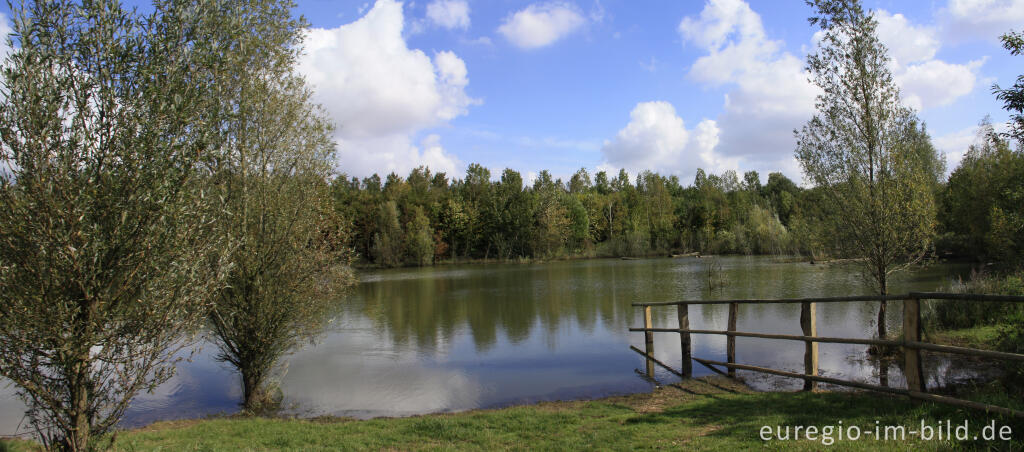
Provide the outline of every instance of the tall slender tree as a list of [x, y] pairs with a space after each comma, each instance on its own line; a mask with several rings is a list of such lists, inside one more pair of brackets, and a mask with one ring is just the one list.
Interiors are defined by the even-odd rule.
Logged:
[[[939, 164], [926, 132], [912, 111], [901, 104], [899, 91], [890, 72], [887, 50], [877, 37], [875, 17], [856, 0], [815, 0], [807, 2], [817, 10], [809, 22], [822, 28], [823, 36], [815, 52], [808, 56], [806, 69], [810, 72], [812, 82], [822, 90], [816, 101], [817, 113], [798, 133], [796, 154], [806, 178], [822, 192], [832, 220], [828, 225], [836, 237], [842, 253], [863, 259], [862, 272], [880, 295], [887, 295], [889, 275], [922, 260], [927, 252], [935, 228], [934, 169]], [[886, 337], [886, 301], [881, 301], [876, 327], [879, 337]]]
[[[266, 382], [283, 357], [320, 333], [332, 306], [338, 301], [337, 292], [353, 282], [349, 268], [349, 251], [345, 243], [345, 230], [332, 205], [327, 181], [334, 163], [333, 129], [323, 110], [310, 102], [311, 92], [294, 68], [306, 22], [291, 17], [291, 0], [257, 0], [241, 2], [223, 0], [220, 7], [233, 23], [228, 28], [216, 28], [218, 42], [231, 49], [230, 55], [244, 71], [227, 78], [210, 74], [221, 94], [218, 100], [225, 111], [233, 112], [218, 126], [222, 158], [214, 169], [218, 186], [222, 188], [218, 231], [232, 246], [227, 286], [215, 295], [209, 317], [213, 342], [220, 348], [217, 358], [234, 366], [241, 376], [244, 408], [251, 413], [274, 407], [274, 400]], [[229, 30], [238, 27], [252, 32], [233, 40]]]

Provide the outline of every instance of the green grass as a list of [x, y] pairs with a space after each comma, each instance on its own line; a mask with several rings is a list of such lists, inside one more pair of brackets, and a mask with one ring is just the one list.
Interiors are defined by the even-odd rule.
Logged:
[[985, 349], [996, 349], [999, 338], [999, 330], [1001, 325], [985, 325], [967, 328], [935, 331], [927, 334], [929, 340], [939, 344], [946, 344], [972, 348]]
[[[820, 450], [826, 448], [820, 441], [764, 442], [758, 436], [762, 426], [853, 425], [873, 430], [876, 420], [882, 425], [904, 425], [909, 430], [919, 428], [922, 419], [932, 425], [949, 418], [955, 425], [967, 419], [976, 428], [991, 420], [1014, 427], [1013, 443], [956, 443], [911, 439], [907, 441], [837, 441], [830, 450], [942, 450], [969, 448], [1021, 449], [1021, 422], [943, 406], [917, 403], [900, 398], [858, 393], [754, 393], [730, 381], [718, 378], [694, 380], [641, 394], [592, 401], [558, 402], [461, 413], [360, 421], [330, 418], [306, 420], [253, 418], [227, 418], [166, 422], [119, 433], [115, 449], [124, 451], [333, 450], [524, 450], [621, 450], [644, 449], [739, 450], [755, 449]], [[11, 450], [31, 450], [31, 443], [7, 443]]]

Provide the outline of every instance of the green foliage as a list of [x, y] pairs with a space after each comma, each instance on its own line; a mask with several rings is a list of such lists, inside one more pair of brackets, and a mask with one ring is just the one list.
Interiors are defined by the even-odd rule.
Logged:
[[94, 445], [92, 438], [113, 429], [134, 396], [171, 378], [178, 350], [187, 345], [203, 318], [210, 297], [223, 283], [223, 241], [211, 231], [216, 216], [207, 200], [216, 191], [209, 168], [217, 163], [215, 122], [222, 116], [214, 101], [216, 90], [201, 74], [233, 71], [232, 62], [210, 47], [202, 33], [220, 18], [216, 1], [203, 1], [188, 5], [158, 0], [148, 17], [124, 9], [115, 1], [27, 1], [12, 8], [16, 46], [3, 68], [0, 117], [0, 225], [0, 374], [12, 382], [28, 407], [27, 417], [48, 446], [81, 451]]
[[[994, 348], [998, 350], [1015, 353], [1024, 353], [1024, 305], [1017, 303], [969, 303], [953, 300], [931, 301], [931, 308], [926, 317], [926, 322], [931, 328], [943, 334], [943, 330], [954, 330], [953, 333], [963, 333], [970, 336], [982, 336], [979, 332], [986, 332], [977, 342], [983, 343], [971, 345], [983, 348]], [[1018, 272], [1003, 274], [994, 274], [983, 272], [972, 272], [968, 281], [957, 281], [950, 290], [957, 293], [998, 294], [1024, 296], [1024, 272]], [[1016, 394], [1024, 389], [1024, 367], [1017, 363], [1009, 363], [1003, 381]], [[995, 334], [991, 334], [991, 329], [995, 329]]]
[[[1013, 314], [1019, 311], [1024, 311], [1020, 305], [1015, 303], [971, 303], [953, 300], [932, 301], [926, 322], [936, 329], [940, 330], [961, 329], [1000, 324]], [[949, 292], [958, 293], [1024, 295], [1024, 282], [1021, 275], [1002, 277], [985, 272], [973, 271], [967, 281], [958, 280], [949, 288]]]
[[941, 226], [945, 235], [942, 245], [946, 250], [963, 255], [974, 255], [1000, 259], [1009, 263], [1014, 262], [1024, 250], [1024, 217], [1022, 213], [1024, 197], [1024, 154], [1011, 151], [1008, 143], [997, 134], [986, 118], [979, 127], [977, 139], [968, 149], [960, 164], [952, 173], [941, 197]]
[[270, 408], [275, 400], [266, 380], [282, 357], [321, 332], [325, 317], [337, 299], [337, 293], [353, 282], [349, 266], [350, 254], [345, 244], [347, 231], [332, 205], [327, 179], [334, 164], [334, 146], [331, 123], [322, 110], [310, 102], [311, 92], [293, 69], [299, 50], [304, 23], [291, 17], [291, 1], [284, 0], [224, 3], [222, 12], [250, 33], [235, 38], [227, 28], [217, 27], [215, 41], [234, 49], [229, 53], [239, 71], [224, 75], [217, 73], [209, 75], [220, 92], [217, 100], [234, 114], [224, 119], [219, 127], [221, 150], [214, 175], [221, 190], [217, 230], [231, 246], [228, 285], [215, 295], [209, 317], [212, 342], [219, 347], [218, 359], [234, 366], [241, 374], [244, 408], [249, 412]]
[[[340, 176], [331, 185], [336, 210], [345, 218], [352, 218], [352, 245], [363, 258], [380, 266], [429, 265], [435, 258], [461, 258], [480, 259], [559, 258], [573, 255], [594, 256], [644, 256], [696, 251], [709, 253], [772, 254], [800, 253], [815, 247], [792, 232], [786, 221], [817, 227], [818, 223], [802, 219], [802, 211], [813, 211], [816, 203], [804, 201], [812, 192], [802, 189], [780, 173], [772, 173], [766, 186], [762, 187], [757, 172], [747, 172], [741, 183], [735, 172], [709, 176], [700, 170], [697, 186], [681, 187], [676, 176], [667, 177], [646, 170], [637, 176], [635, 185], [624, 170], [610, 181], [604, 171], [596, 174], [593, 183], [585, 170], [577, 171], [566, 185], [542, 170], [532, 186], [524, 186], [521, 174], [506, 168], [498, 181], [490, 180], [491, 171], [473, 163], [464, 179], [449, 180], [442, 173], [431, 178], [429, 168], [416, 168], [404, 179], [391, 173], [381, 187], [379, 175], [361, 180]], [[433, 242], [434, 256], [428, 256], [428, 236]]]
[[393, 201], [388, 201], [377, 208], [377, 225], [374, 237], [374, 253], [376, 261], [381, 265], [389, 267], [397, 266], [403, 261], [404, 253], [404, 241], [397, 208], [397, 204]]
[[[857, 1], [823, 1], [811, 2], [819, 14], [810, 23], [821, 25], [824, 36], [816, 52], [809, 55], [807, 65], [814, 83], [823, 90], [817, 101], [818, 114], [799, 131], [796, 155], [806, 176], [821, 190], [827, 216], [824, 225], [834, 235], [841, 254], [866, 258], [863, 272], [881, 294], [887, 293], [887, 276], [921, 260], [929, 248], [935, 225], [935, 192], [942, 165], [930, 143], [927, 133], [912, 111], [901, 105], [898, 91], [888, 66], [889, 59], [876, 34], [876, 22], [872, 14], [865, 12]], [[885, 323], [879, 321], [880, 335]]]
[[413, 214], [413, 219], [408, 223], [406, 228], [407, 234], [407, 241], [406, 246], [411, 260], [421, 266], [432, 264], [434, 255], [435, 246], [433, 238], [433, 233], [428, 220], [421, 207], [415, 206]]
[[[1003, 101], [1005, 109], [1011, 113], [1010, 123], [1011, 131], [1006, 135], [1015, 139], [1020, 143], [1024, 145], [1024, 74], [1018, 76], [1013, 86], [1003, 89], [997, 84], [993, 85], [992, 90], [998, 100]], [[1011, 31], [1001, 36], [1002, 45], [1014, 56], [1019, 56], [1024, 50], [1024, 33]]]
[[569, 232], [568, 241], [571, 247], [575, 250], [581, 249], [588, 245], [590, 240], [590, 227], [588, 214], [579, 198], [575, 196], [565, 196], [563, 202], [568, 205], [567, 207], [569, 223]]

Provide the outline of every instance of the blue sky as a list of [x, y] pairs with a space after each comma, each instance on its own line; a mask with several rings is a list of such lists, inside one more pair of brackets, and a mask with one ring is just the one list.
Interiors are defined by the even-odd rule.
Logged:
[[[579, 168], [638, 171], [648, 169], [690, 180], [698, 166], [712, 172], [735, 170], [779, 171], [801, 180], [793, 155], [792, 131], [811, 117], [816, 89], [807, 83], [802, 64], [813, 47], [815, 29], [806, 23], [812, 9], [799, 1], [652, 1], [578, 0], [572, 1], [376, 0], [298, 0], [297, 12], [312, 24], [300, 68], [337, 125], [338, 170], [357, 176], [394, 171], [403, 175], [420, 164], [461, 177], [469, 163], [483, 163], [496, 177], [505, 166], [521, 171], [528, 178], [543, 168], [562, 178]], [[999, 124], [1009, 116], [991, 94], [992, 82], [1010, 86], [1024, 65], [998, 45], [998, 34], [1024, 27], [1024, 0], [868, 1], [864, 4], [877, 12], [880, 36], [894, 58], [892, 69], [907, 104], [917, 109], [951, 170], [974, 137], [974, 128], [985, 114]]]

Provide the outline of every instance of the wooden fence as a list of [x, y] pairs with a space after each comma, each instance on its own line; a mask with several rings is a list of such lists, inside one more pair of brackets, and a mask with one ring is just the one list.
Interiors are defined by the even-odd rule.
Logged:
[[[632, 303], [643, 309], [644, 327], [628, 330], [645, 333], [645, 350], [629, 347], [646, 358], [646, 375], [653, 378], [655, 363], [682, 378], [692, 377], [692, 360], [697, 362], [720, 374], [734, 378], [737, 369], [759, 372], [804, 380], [804, 390], [813, 390], [819, 382], [907, 396], [911, 398], [960, 406], [1024, 418], [1024, 411], [928, 393], [921, 358], [921, 350], [1006, 360], [1024, 361], [1024, 354], [1002, 352], [928, 343], [921, 340], [921, 300], [955, 300], [959, 302], [1001, 302], [1024, 303], [1024, 297], [1014, 296], [912, 292], [904, 295], [887, 295], [786, 299], [747, 299], [712, 301], [688, 301]], [[898, 388], [820, 376], [818, 370], [818, 343], [860, 344], [902, 348], [907, 388]], [[903, 335], [902, 340], [827, 337], [818, 335], [816, 320], [816, 304], [823, 303], [903, 300]], [[801, 341], [805, 343], [804, 373], [798, 373], [736, 363], [736, 337]], [[802, 336], [737, 331], [738, 305], [743, 304], [773, 304], [777, 303], [799, 303], [801, 307], [800, 322]], [[728, 303], [728, 319], [727, 330], [697, 330], [689, 328], [689, 305], [707, 305]], [[691, 338], [692, 334], [727, 335], [726, 363], [691, 356]], [[681, 369], [677, 371], [654, 357], [654, 334], [662, 332], [678, 333], [680, 338], [682, 361]], [[653, 328], [652, 308], [675, 306], [677, 310], [678, 328]], [[725, 372], [713, 366], [726, 367]]]

